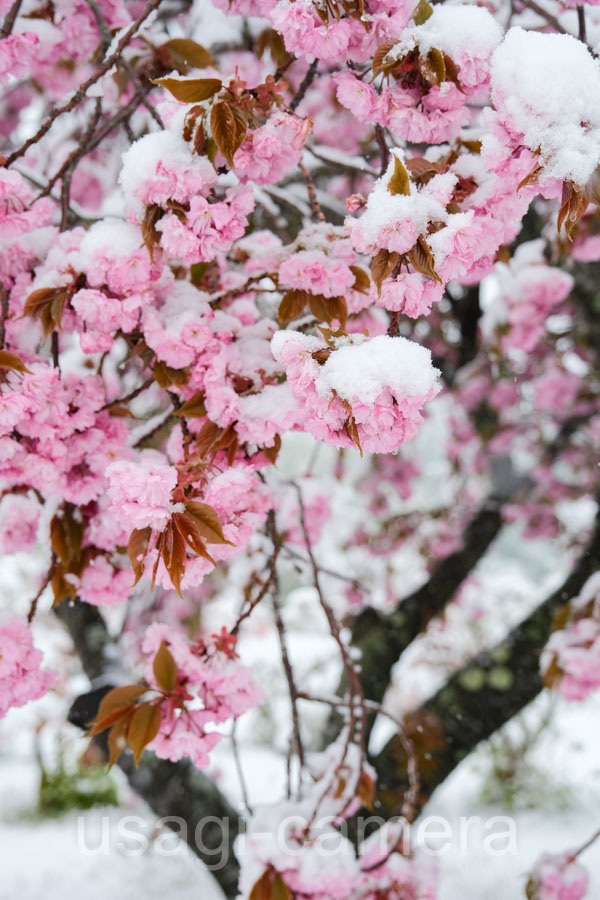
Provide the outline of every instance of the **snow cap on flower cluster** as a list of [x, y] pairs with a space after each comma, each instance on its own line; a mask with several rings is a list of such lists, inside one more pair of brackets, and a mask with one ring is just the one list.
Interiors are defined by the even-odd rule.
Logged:
[[[545, 177], [571, 180], [578, 185], [585, 185], [600, 161], [600, 62], [593, 58], [585, 44], [569, 35], [540, 33], [515, 27], [510, 29], [493, 56], [491, 81], [492, 97], [496, 112], [491, 114], [511, 135], [515, 146], [524, 145], [534, 153], [539, 151]], [[484, 147], [493, 152], [496, 148], [494, 136], [485, 136]]]
[[[288, 379], [304, 415], [302, 426], [317, 438], [335, 446], [350, 447], [358, 441], [365, 452], [390, 452], [414, 437], [422, 419], [421, 412], [422, 406], [440, 390], [437, 381], [439, 373], [432, 365], [430, 351], [404, 338], [381, 335], [369, 339], [357, 334], [332, 350], [321, 340], [295, 331], [279, 331], [272, 338], [272, 348], [275, 358], [285, 365]], [[356, 428], [353, 441], [352, 436], [353, 422]], [[319, 362], [319, 351], [324, 360]]]

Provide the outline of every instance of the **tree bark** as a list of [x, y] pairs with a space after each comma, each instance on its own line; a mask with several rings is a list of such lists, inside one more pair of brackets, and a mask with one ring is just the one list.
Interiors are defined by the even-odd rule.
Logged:
[[[562, 585], [491, 650], [483, 652], [452, 676], [446, 684], [419, 709], [406, 718], [406, 730], [415, 745], [421, 776], [421, 786], [416, 815], [436, 788], [479, 743], [489, 737], [533, 700], [543, 688], [539, 667], [539, 658], [552, 630], [556, 613], [577, 595], [588, 578], [600, 568], [600, 511], [591, 540], [575, 567]], [[378, 814], [387, 817], [398, 815], [407, 786], [406, 759], [400, 740], [394, 736], [372, 761], [378, 773], [379, 803]]]
[[[233, 841], [243, 828], [243, 820], [238, 811], [233, 808], [211, 780], [186, 760], [175, 763], [159, 759], [149, 751], [145, 751], [136, 769], [130, 751], [124, 751], [117, 762], [127, 777], [132, 788], [142, 797], [159, 818], [174, 818], [169, 827], [184, 838], [189, 847], [208, 867], [227, 898], [236, 898], [239, 873], [239, 865], [233, 851]], [[113, 644], [102, 615], [95, 607], [77, 601], [70, 603], [65, 601], [54, 610], [67, 628], [86, 674], [92, 683], [100, 681], [104, 683], [76, 699], [69, 714], [69, 721], [83, 728], [94, 718], [102, 697], [113, 685], [107, 683], [111, 673], [111, 665], [116, 668], [110, 657]], [[106, 751], [106, 735], [98, 735], [97, 743]], [[185, 828], [181, 828], [177, 820], [185, 822]]]

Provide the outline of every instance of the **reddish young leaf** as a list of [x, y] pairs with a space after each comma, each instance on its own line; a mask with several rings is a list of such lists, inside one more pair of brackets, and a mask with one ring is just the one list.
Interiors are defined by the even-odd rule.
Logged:
[[127, 741], [128, 745], [133, 752], [135, 764], [137, 766], [143, 751], [148, 744], [156, 737], [160, 728], [161, 720], [161, 715], [159, 706], [150, 702], [146, 702], [137, 707], [131, 719], [127, 733]]
[[204, 390], [196, 393], [187, 401], [174, 412], [175, 415], [190, 418], [204, 418], [207, 413], [204, 400], [205, 396]]
[[238, 145], [236, 147], [236, 136], [238, 132], [238, 126], [230, 104], [224, 101], [220, 101], [213, 105], [210, 116], [210, 125], [213, 138], [218, 148], [225, 158], [230, 168], [233, 168], [233, 156]]
[[214, 508], [207, 504], [195, 501], [187, 501], [185, 504], [186, 513], [194, 520], [203, 539], [209, 543], [220, 544], [229, 544], [233, 546], [232, 542], [225, 538], [218, 515]]
[[191, 67], [198, 68], [206, 68], [215, 65], [214, 59], [208, 50], [201, 45], [190, 39], [184, 38], [176, 38], [168, 41], [162, 45], [160, 49], [166, 51], [172, 66], [181, 71]]
[[179, 79], [170, 77], [153, 80], [152, 83], [159, 85], [165, 88], [179, 101], [183, 103], [195, 103], [204, 101], [208, 99], [218, 92], [222, 88], [222, 83], [220, 79], [213, 78], [201, 79]]
[[177, 684], [178, 672], [176, 663], [172, 654], [163, 639], [154, 658], [153, 665], [153, 671], [158, 685], [165, 691], [169, 692], [173, 690]]
[[297, 289], [293, 289], [286, 292], [281, 301], [278, 310], [278, 319], [281, 324], [286, 324], [301, 316], [310, 300], [310, 294], [306, 291]]
[[20, 357], [8, 351], [0, 350], [0, 369], [13, 370], [23, 373], [32, 374], [26, 366]]
[[128, 553], [135, 579], [134, 586], [138, 584], [144, 573], [144, 560], [146, 555], [151, 534], [151, 526], [141, 529], [136, 529], [131, 533], [128, 544]]

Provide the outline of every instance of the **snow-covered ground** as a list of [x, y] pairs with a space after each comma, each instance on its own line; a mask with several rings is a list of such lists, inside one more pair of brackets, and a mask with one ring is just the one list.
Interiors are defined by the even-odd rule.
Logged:
[[[3, 751], [0, 760], [0, 900], [130, 900], [134, 897], [186, 900], [218, 900], [221, 896], [211, 877], [182, 844], [176, 849], [173, 838], [161, 842], [153, 832], [155, 817], [122, 786], [123, 807], [92, 810], [83, 814], [68, 813], [58, 819], [38, 820], [26, 814], [35, 806], [38, 775], [34, 758], [25, 754], [9, 748], [7, 729], [14, 730], [24, 712], [13, 711], [12, 727], [8, 716], [2, 725]], [[436, 794], [426, 813], [447, 819], [452, 829], [449, 851], [440, 857], [441, 885], [440, 900], [512, 900], [522, 897], [527, 872], [539, 854], [579, 846], [600, 823], [600, 697], [578, 706], [560, 704], [552, 724], [536, 751], [536, 760], [549, 786], [536, 809], [513, 812], [498, 805], [485, 806], [479, 797], [487, 756], [481, 751], [460, 768]], [[283, 762], [278, 755], [255, 747], [244, 754], [244, 770], [251, 802], [278, 798], [283, 782]], [[493, 816], [513, 816], [516, 830], [516, 852], [494, 856], [485, 851], [486, 826]], [[230, 752], [224, 747], [216, 763], [221, 785], [236, 802], [241, 801], [238, 779]], [[126, 852], [139, 845], [132, 841], [119, 842], [118, 823], [125, 816], [139, 816], [143, 823], [132, 823], [131, 829], [148, 837], [148, 850], [136, 856]], [[580, 859], [593, 875], [589, 896], [593, 900], [600, 899], [600, 845], [593, 846]], [[466, 854], [460, 849], [460, 818], [481, 816], [481, 824], [470, 823]], [[109, 838], [107, 852], [98, 852], [103, 818]], [[566, 788], [569, 800], [568, 809], [560, 809]], [[494, 830], [506, 832], [506, 825], [496, 825]], [[508, 842], [499, 841], [496, 850], [508, 846]], [[83, 842], [78, 839], [78, 815]]]

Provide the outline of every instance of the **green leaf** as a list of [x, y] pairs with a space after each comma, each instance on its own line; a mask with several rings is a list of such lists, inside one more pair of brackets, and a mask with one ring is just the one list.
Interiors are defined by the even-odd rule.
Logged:
[[433, 6], [425, 0], [419, 0], [419, 1], [413, 12], [413, 20], [417, 26], [424, 24], [429, 19], [433, 12]]

